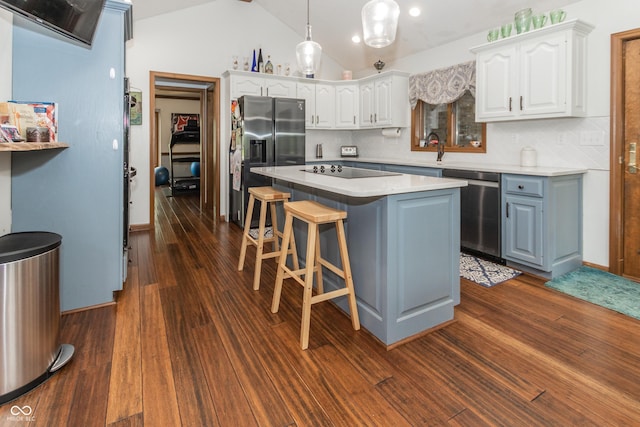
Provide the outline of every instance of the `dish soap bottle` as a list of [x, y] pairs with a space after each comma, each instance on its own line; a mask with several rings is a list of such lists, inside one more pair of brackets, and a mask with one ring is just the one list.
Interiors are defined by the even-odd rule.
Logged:
[[266, 64], [265, 65], [265, 73], [268, 74], [273, 74], [273, 65], [270, 59], [270, 55], [268, 55]]

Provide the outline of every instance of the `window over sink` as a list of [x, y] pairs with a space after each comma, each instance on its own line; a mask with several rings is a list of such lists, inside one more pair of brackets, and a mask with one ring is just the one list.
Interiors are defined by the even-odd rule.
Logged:
[[475, 117], [475, 99], [476, 73], [475, 60], [441, 69], [410, 76], [409, 81], [409, 96], [412, 109], [412, 126], [411, 151], [436, 151], [438, 143], [444, 144], [445, 151], [486, 153], [486, 127], [484, 123], [477, 123]]
[[[467, 91], [463, 96], [453, 103], [433, 105], [418, 99], [416, 106], [412, 111], [412, 124], [411, 151], [437, 151], [437, 140], [445, 144], [445, 151], [486, 153], [486, 124], [475, 122], [475, 98]], [[432, 135], [436, 134], [437, 138]]]

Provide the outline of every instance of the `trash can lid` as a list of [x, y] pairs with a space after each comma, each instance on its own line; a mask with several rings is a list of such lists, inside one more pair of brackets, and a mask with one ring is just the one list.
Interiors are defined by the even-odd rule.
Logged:
[[62, 237], [58, 234], [49, 232], [21, 232], [17, 233], [11, 233], [0, 237], [0, 264], [12, 262], [28, 258], [42, 254], [52, 250], [60, 246]]

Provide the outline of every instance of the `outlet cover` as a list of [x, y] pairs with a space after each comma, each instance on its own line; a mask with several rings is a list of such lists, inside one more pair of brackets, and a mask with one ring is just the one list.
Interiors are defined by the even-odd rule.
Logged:
[[604, 146], [605, 142], [605, 131], [580, 131], [580, 146]]

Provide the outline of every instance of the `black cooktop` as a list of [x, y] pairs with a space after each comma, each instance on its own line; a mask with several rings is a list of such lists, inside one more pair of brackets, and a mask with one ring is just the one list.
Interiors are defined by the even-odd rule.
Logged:
[[301, 170], [306, 172], [349, 179], [358, 178], [378, 177], [400, 175], [399, 173], [368, 169], [349, 167], [337, 165], [315, 165]]

